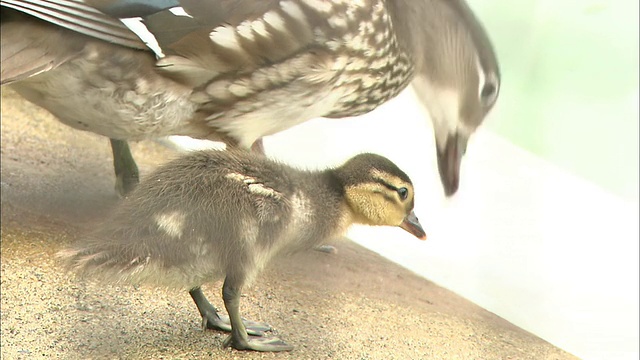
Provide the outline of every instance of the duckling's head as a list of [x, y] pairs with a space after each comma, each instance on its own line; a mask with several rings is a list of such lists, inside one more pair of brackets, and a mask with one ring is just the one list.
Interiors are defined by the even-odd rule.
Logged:
[[342, 182], [344, 188], [346, 200], [354, 216], [354, 222], [368, 225], [399, 226], [422, 240], [426, 239], [426, 235], [413, 210], [414, 204], [414, 189], [409, 177], [392, 162], [388, 159], [379, 155], [369, 153], [365, 153], [353, 157], [337, 169], [337, 173]]

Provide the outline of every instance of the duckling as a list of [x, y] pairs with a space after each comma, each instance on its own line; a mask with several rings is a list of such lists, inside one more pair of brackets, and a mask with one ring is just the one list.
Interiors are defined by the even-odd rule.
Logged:
[[[57, 253], [67, 265], [81, 275], [112, 282], [144, 284], [188, 290], [202, 316], [204, 327], [232, 332], [223, 344], [239, 350], [274, 351], [288, 351], [294, 348], [276, 336], [264, 336], [270, 325], [243, 320], [239, 308], [241, 292], [271, 260], [278, 256], [314, 247], [345, 234], [350, 225], [397, 226], [424, 240], [426, 235], [414, 212], [414, 189], [408, 176], [386, 157], [368, 153], [357, 155], [338, 167], [320, 171], [312, 171], [296, 169], [252, 152], [231, 149], [226, 151], [206, 150], [193, 152], [159, 167], [115, 208], [110, 218], [94, 232], [74, 245]], [[223, 278], [222, 296], [229, 320], [221, 317], [202, 292], [200, 285]]]
[[452, 195], [458, 189], [460, 164], [468, 140], [496, 102], [500, 85], [500, 72], [494, 49], [485, 29], [464, 0], [370, 0], [366, 1], [256, 0], [134, 0], [1, 0], [1, 84], [8, 85], [26, 99], [46, 109], [65, 124], [111, 138], [118, 192], [125, 194], [138, 183], [138, 172], [127, 142], [178, 135], [225, 142], [229, 146], [261, 149], [261, 138], [317, 117], [341, 118], [365, 114], [394, 97], [412, 82], [429, 113], [435, 132], [439, 170], [446, 195]]

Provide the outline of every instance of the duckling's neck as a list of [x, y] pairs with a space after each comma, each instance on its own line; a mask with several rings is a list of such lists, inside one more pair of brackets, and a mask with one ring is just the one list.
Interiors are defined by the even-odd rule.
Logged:
[[354, 216], [345, 198], [344, 187], [333, 169], [319, 172], [305, 172], [298, 180], [298, 191], [292, 198], [293, 221], [303, 226], [302, 236], [299, 240], [313, 246], [344, 236], [348, 228], [354, 221]]

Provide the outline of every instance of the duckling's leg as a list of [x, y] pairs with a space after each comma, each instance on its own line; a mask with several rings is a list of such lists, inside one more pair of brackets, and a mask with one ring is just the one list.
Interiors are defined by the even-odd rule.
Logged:
[[115, 189], [120, 196], [124, 196], [133, 190], [133, 189], [139, 182], [139, 174], [137, 166], [132, 156], [128, 143], [124, 140], [110, 139], [113, 155], [114, 168], [116, 177], [116, 182]]
[[[208, 329], [231, 332], [232, 328], [228, 318], [223, 316], [220, 316], [215, 308], [208, 300], [203, 293], [200, 287], [196, 287], [189, 292], [195, 303], [202, 317], [203, 323], [203, 329]], [[246, 328], [248, 334], [258, 336], [264, 336], [264, 332], [271, 330], [271, 326], [265, 323], [255, 322], [243, 319], [243, 323]]]
[[236, 349], [241, 350], [270, 351], [270, 352], [285, 351], [293, 350], [293, 346], [287, 344], [277, 337], [256, 337], [248, 335], [241, 317], [239, 308], [241, 289], [241, 282], [227, 275], [222, 290], [224, 303], [229, 315], [232, 329], [231, 334], [223, 343], [223, 347], [231, 346]]

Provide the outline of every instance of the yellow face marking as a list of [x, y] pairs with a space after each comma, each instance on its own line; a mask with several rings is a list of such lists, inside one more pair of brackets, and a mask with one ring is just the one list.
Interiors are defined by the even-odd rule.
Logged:
[[[394, 175], [388, 173], [377, 169], [373, 169], [369, 172], [372, 178], [377, 179], [395, 187], [396, 189], [405, 188], [408, 190], [408, 194], [407, 199], [413, 198], [413, 188], [411, 184]], [[389, 189], [383, 186], [387, 190], [391, 190]]]
[[[352, 211], [355, 222], [370, 225], [397, 226], [401, 224], [412, 209], [413, 205], [413, 195], [414, 191], [411, 183], [398, 176], [379, 169], [369, 169], [366, 175], [370, 180], [365, 182], [353, 184], [345, 189], [345, 194], [347, 202]], [[407, 188], [407, 197], [403, 199], [400, 195], [398, 190], [402, 188]]]
[[409, 188], [410, 184], [396, 176], [377, 169], [373, 169], [369, 172], [372, 178], [381, 180], [397, 188], [404, 187]]

